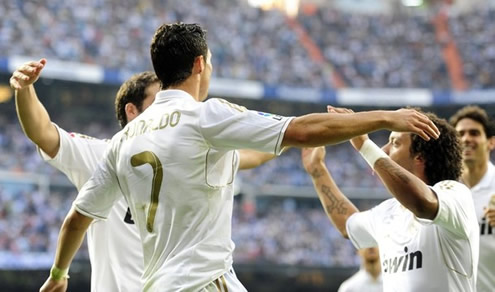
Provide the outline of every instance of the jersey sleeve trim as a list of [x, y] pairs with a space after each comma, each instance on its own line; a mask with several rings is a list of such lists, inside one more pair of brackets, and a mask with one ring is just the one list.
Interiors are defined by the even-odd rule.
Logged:
[[287, 118], [282, 128], [279, 133], [275, 147], [274, 152], [275, 155], [279, 155], [282, 153], [283, 149], [281, 146], [285, 132], [288, 127], [290, 123], [294, 118], [295, 117], [291, 117]]
[[52, 122], [52, 125], [57, 129], [59, 136], [59, 149], [55, 155], [54, 157], [51, 157], [46, 153], [37, 145], [35, 144], [37, 150], [39, 154], [43, 161], [47, 162], [51, 161], [55, 161], [60, 155], [61, 150], [62, 146], [62, 138], [63, 140], [62, 134], [63, 134], [60, 127], [56, 124]]
[[85, 216], [98, 220], [105, 220], [108, 218], [106, 217], [105, 217], [93, 214], [81, 208], [76, 204], [74, 204], [74, 206], [75, 210]]

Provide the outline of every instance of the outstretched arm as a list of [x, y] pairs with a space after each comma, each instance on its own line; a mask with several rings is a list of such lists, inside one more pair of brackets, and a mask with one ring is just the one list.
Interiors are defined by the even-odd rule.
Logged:
[[335, 227], [339, 230], [343, 237], [349, 238], [347, 233], [346, 226], [347, 219], [353, 214], [359, 211], [353, 203], [345, 197], [336, 184], [330, 174], [325, 164], [324, 158], [325, 156], [325, 147], [319, 147], [317, 148], [306, 148], [302, 149], [302, 160], [305, 169], [311, 177], [316, 191], [327, 215]]
[[42, 150], [51, 157], [55, 156], [59, 150], [60, 142], [59, 134], [56, 128], [51, 122], [49, 115], [45, 108], [39, 100], [33, 85], [38, 79], [42, 70], [47, 62], [44, 58], [40, 60], [26, 63], [16, 69], [10, 79], [10, 85], [15, 91], [15, 99], [18, 118], [25, 134], [30, 139]]
[[93, 219], [89, 217], [82, 215], [72, 208], [65, 219], [60, 231], [55, 258], [54, 264], [51, 270], [50, 276], [40, 289], [40, 292], [61, 291], [66, 291], [68, 283], [67, 282], [67, 272], [72, 261], [84, 238], [85, 233]]
[[339, 143], [357, 136], [383, 129], [387, 129], [400, 132], [412, 132], [420, 135], [423, 139], [428, 140], [432, 137], [437, 139], [439, 131], [432, 121], [429, 120], [427, 116], [413, 109], [401, 109], [396, 111], [376, 111], [342, 114], [325, 113], [317, 114], [311, 114], [295, 118], [289, 124], [284, 136], [282, 143], [282, 147], [288, 146], [303, 147], [312, 147]]

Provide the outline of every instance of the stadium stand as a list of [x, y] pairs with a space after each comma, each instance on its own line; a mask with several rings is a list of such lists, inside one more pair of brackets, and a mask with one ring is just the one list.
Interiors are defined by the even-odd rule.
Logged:
[[[210, 48], [213, 53], [214, 78], [225, 80], [258, 80], [265, 86], [258, 100], [233, 99], [249, 108], [286, 115], [296, 115], [323, 110], [327, 101], [342, 102], [334, 91], [344, 88], [361, 90], [358, 110], [364, 106], [375, 106], [368, 89], [395, 88], [393, 99], [406, 100], [404, 96], [394, 94], [408, 88], [428, 89], [430, 109], [448, 118], [464, 101], [464, 92], [457, 91], [444, 50], [447, 42], [452, 42], [458, 50], [467, 89], [479, 90], [473, 101], [488, 102], [485, 107], [493, 117], [495, 112], [493, 92], [485, 89], [495, 89], [495, 57], [494, 32], [495, 8], [480, 7], [465, 13], [447, 13], [449, 40], [438, 38], [435, 14], [427, 11], [398, 11], [392, 15], [381, 13], [363, 15], [330, 7], [302, 11], [294, 20], [288, 20], [280, 11], [266, 11], [248, 6], [244, 0], [140, 1], [13, 0], [0, 2], [0, 85], [7, 85], [9, 74], [5, 60], [18, 56], [92, 64], [104, 68], [104, 77], [115, 72], [123, 76], [151, 68], [148, 47], [153, 32], [161, 23], [179, 21], [200, 23], [208, 29]], [[317, 287], [316, 292], [332, 286], [327, 281], [342, 281], [360, 262], [351, 244], [342, 238], [329, 222], [314, 193], [307, 191], [312, 182], [301, 166], [299, 150], [291, 149], [281, 157], [257, 169], [239, 173], [240, 195], [236, 197], [233, 222], [233, 239], [236, 244], [234, 259], [237, 272], [247, 279], [246, 286], [254, 291], [286, 291], [276, 285], [290, 278], [294, 291], [311, 291], [300, 287]], [[43, 281], [52, 259], [60, 224], [77, 193], [67, 179], [39, 158], [36, 148], [25, 137], [16, 119], [12, 99], [0, 104], [0, 291], [22, 291], [11, 271], [41, 269], [39, 278]], [[112, 100], [117, 88], [116, 84], [88, 84], [47, 79], [42, 79], [35, 85], [53, 119], [69, 131], [75, 131], [101, 138], [111, 137], [118, 129], [113, 113]], [[361, 191], [354, 201], [361, 209], [367, 209], [385, 197], [378, 195], [366, 200], [362, 194], [383, 190], [367, 165], [347, 143], [327, 148], [327, 164], [341, 188]], [[331, 99], [325, 95], [309, 100], [321, 104], [284, 102], [296, 95], [302, 101], [310, 92], [275, 91], [284, 85], [331, 91]], [[78, 255], [83, 265], [73, 269], [74, 274], [87, 270], [87, 252], [84, 248]], [[379, 133], [372, 137], [380, 144], [386, 142], [387, 134]], [[276, 98], [266, 95], [271, 90], [277, 92]], [[38, 282], [25, 291], [40, 287]], [[109, 82], [105, 77], [95, 83]], [[442, 94], [449, 90], [448, 98]]]
[[[322, 8], [310, 13], [301, 13], [295, 21], [300, 23], [325, 57], [327, 64], [316, 62], [304, 45], [304, 41], [280, 11], [265, 11], [248, 6], [246, 1], [216, 1], [198, 0], [191, 3], [177, 0], [171, 1], [65, 1], [52, 1], [5, 1], [0, 4], [5, 16], [0, 21], [0, 55], [7, 56], [14, 55], [37, 56], [100, 65], [106, 68], [131, 72], [137, 72], [151, 69], [148, 47], [153, 31], [160, 23], [177, 21], [198, 22], [208, 29], [215, 70], [214, 75], [218, 77], [248, 80], [260, 80], [269, 84], [315, 87], [332, 87], [330, 77], [325, 72], [325, 65], [333, 66], [349, 86], [360, 88], [367, 87], [417, 88], [446, 89], [452, 86], [442, 51], [443, 41], [437, 38], [432, 13], [397, 12], [392, 15], [381, 14], [365, 15], [338, 11], [330, 7]], [[471, 88], [485, 88], [494, 87], [493, 70], [494, 50], [491, 41], [494, 10], [481, 8], [467, 14], [453, 15], [449, 18], [450, 27], [464, 62], [464, 71]]]

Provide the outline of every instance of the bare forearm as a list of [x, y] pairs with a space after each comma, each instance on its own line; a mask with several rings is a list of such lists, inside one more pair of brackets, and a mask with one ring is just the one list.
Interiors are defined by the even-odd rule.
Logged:
[[78, 213], [73, 209], [71, 209], [62, 226], [59, 237], [55, 259], [54, 265], [61, 269], [65, 269], [69, 267], [72, 261], [84, 238], [87, 229], [92, 221], [92, 219]]
[[346, 227], [346, 221], [351, 215], [359, 211], [353, 203], [348, 198], [343, 195], [330, 175], [325, 165], [321, 164], [320, 166], [314, 168], [310, 174], [316, 191], [327, 215], [335, 227], [339, 230], [343, 237], [348, 238]]
[[388, 158], [383, 158], [376, 161], [374, 165], [374, 169], [381, 179], [391, 194], [405, 207], [415, 214], [418, 218], [433, 219], [438, 211], [438, 199], [431, 189], [420, 179], [408, 171], [401, 167], [395, 162]]
[[311, 147], [323, 145], [336, 144], [350, 139], [356, 136], [386, 128], [388, 124], [387, 115], [385, 111], [374, 111], [370, 112], [364, 112], [348, 114], [310, 114], [296, 118], [290, 123], [281, 146]]
[[271, 160], [277, 156], [275, 155], [270, 153], [266, 153], [248, 149], [242, 149], [244, 150], [239, 150], [240, 158], [239, 169], [250, 169], [255, 168]]
[[39, 100], [33, 86], [31, 85], [25, 88], [17, 90], [15, 96], [17, 114], [23, 130], [28, 138], [30, 139], [49, 155], [54, 154], [58, 151], [59, 145], [59, 139], [58, 132], [55, 127], [51, 122], [49, 115], [44, 107]]

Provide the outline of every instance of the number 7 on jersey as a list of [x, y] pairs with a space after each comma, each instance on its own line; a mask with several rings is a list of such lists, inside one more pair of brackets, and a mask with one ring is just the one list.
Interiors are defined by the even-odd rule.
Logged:
[[134, 155], [131, 158], [131, 164], [134, 168], [148, 163], [152, 167], [153, 173], [151, 193], [151, 202], [148, 210], [147, 223], [146, 225], [148, 232], [152, 232], [157, 208], [159, 202], [158, 200], [163, 177], [163, 170], [162, 165], [159, 159], [153, 152], [149, 151], [145, 151]]

